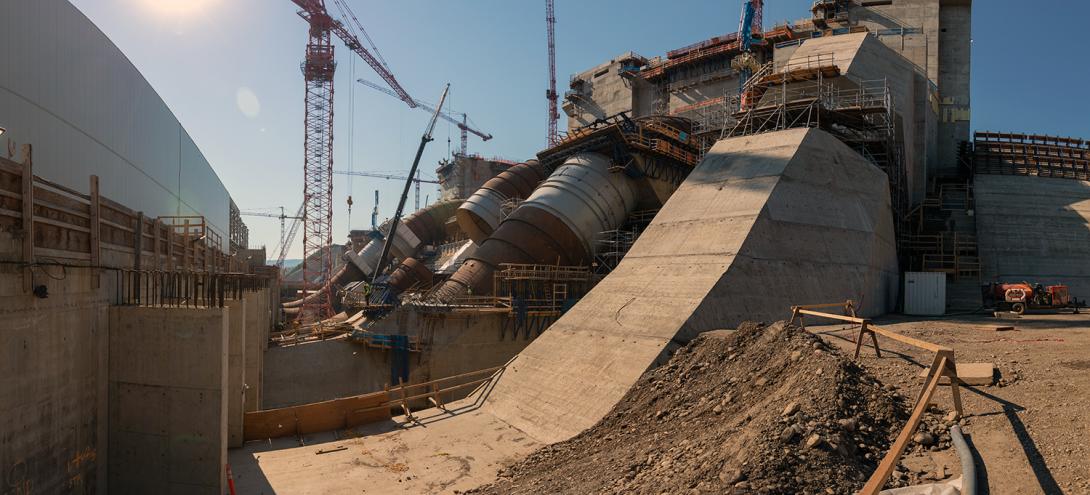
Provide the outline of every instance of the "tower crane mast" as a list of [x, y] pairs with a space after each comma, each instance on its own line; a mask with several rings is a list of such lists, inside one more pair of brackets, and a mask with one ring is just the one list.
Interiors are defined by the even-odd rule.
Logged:
[[559, 115], [557, 103], [558, 95], [556, 88], [555, 33], [555, 17], [554, 0], [546, 0], [547, 51], [548, 55], [548, 87], [546, 91], [548, 123], [547, 145], [551, 146], [557, 143], [559, 138], [558, 127]]
[[[298, 15], [308, 23], [308, 40], [302, 70], [305, 82], [304, 163], [304, 201], [302, 210], [304, 238], [303, 280], [316, 282], [318, 287], [326, 287], [331, 275], [333, 263], [332, 253], [327, 247], [332, 244], [332, 216], [333, 108], [335, 63], [333, 36], [341, 40], [347, 47], [358, 55], [386, 82], [399, 98], [411, 107], [416, 107], [416, 103], [396, 79], [371, 43], [373, 53], [364, 46], [356, 33], [357, 28], [370, 43], [370, 38], [344, 0], [332, 0], [345, 22], [333, 18], [327, 10], [325, 0], [290, 0], [300, 9]], [[299, 315], [305, 322], [323, 319], [332, 315], [331, 294], [328, 289], [318, 289], [324, 292], [317, 297], [307, 298]]]

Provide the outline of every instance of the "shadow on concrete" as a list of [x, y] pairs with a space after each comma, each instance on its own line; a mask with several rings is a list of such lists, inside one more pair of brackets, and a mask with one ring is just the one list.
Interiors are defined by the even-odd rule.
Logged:
[[228, 456], [233, 475], [233, 479], [236, 485], [241, 485], [246, 487], [245, 493], [257, 495], [270, 495], [276, 493], [258, 462], [255, 455], [251, 455], [242, 448], [230, 450]]
[[[439, 413], [428, 417], [421, 417], [414, 415], [415, 420], [411, 422], [401, 423], [405, 428], [418, 427], [426, 427], [430, 424], [445, 420], [480, 409], [491, 394], [496, 384], [506, 371], [506, 366], [497, 371], [490, 380], [481, 384], [478, 389], [468, 395], [466, 399], [463, 399], [458, 407], [452, 409], [448, 408], [429, 408], [424, 411], [440, 412]], [[465, 401], [470, 397], [474, 397], [470, 403]]]

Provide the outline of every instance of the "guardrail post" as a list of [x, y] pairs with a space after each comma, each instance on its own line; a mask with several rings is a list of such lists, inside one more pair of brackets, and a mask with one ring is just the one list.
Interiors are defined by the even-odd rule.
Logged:
[[23, 261], [26, 265], [23, 271], [23, 287], [25, 292], [33, 291], [32, 275], [33, 265], [35, 261], [34, 244], [34, 197], [32, 148], [30, 144], [25, 144], [23, 148], [22, 181], [21, 191], [22, 197], [22, 251]]

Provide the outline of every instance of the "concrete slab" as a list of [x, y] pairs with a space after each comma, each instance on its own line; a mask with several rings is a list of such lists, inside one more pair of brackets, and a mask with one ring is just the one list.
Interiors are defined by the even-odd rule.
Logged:
[[[238, 493], [286, 493], [307, 495], [451, 493], [456, 490], [464, 491], [492, 480], [497, 470], [506, 463], [525, 456], [542, 445], [527, 435], [474, 406], [479, 396], [452, 405], [453, 415], [434, 409], [420, 412], [417, 416], [419, 423], [403, 428], [398, 426], [404, 418], [387, 423], [358, 428], [349, 432], [333, 432], [303, 437], [303, 444], [296, 438], [275, 439], [269, 442], [252, 442], [230, 452], [231, 464]], [[348, 449], [317, 455], [319, 450], [332, 450], [340, 447]]]
[[[994, 384], [996, 371], [996, 366], [992, 363], [957, 363], [956, 367], [959, 380], [963, 385], [980, 386], [986, 386]], [[947, 377], [940, 378], [940, 385], [949, 385], [950, 381]], [[924, 369], [917, 375], [921, 378], [926, 378], [928, 370]]]

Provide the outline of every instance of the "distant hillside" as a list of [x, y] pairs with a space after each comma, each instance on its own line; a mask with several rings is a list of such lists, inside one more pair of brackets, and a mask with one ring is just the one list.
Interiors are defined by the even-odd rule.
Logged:
[[282, 271], [289, 271], [293, 268], [301, 264], [303, 260], [301, 259], [285, 259], [283, 264]]

